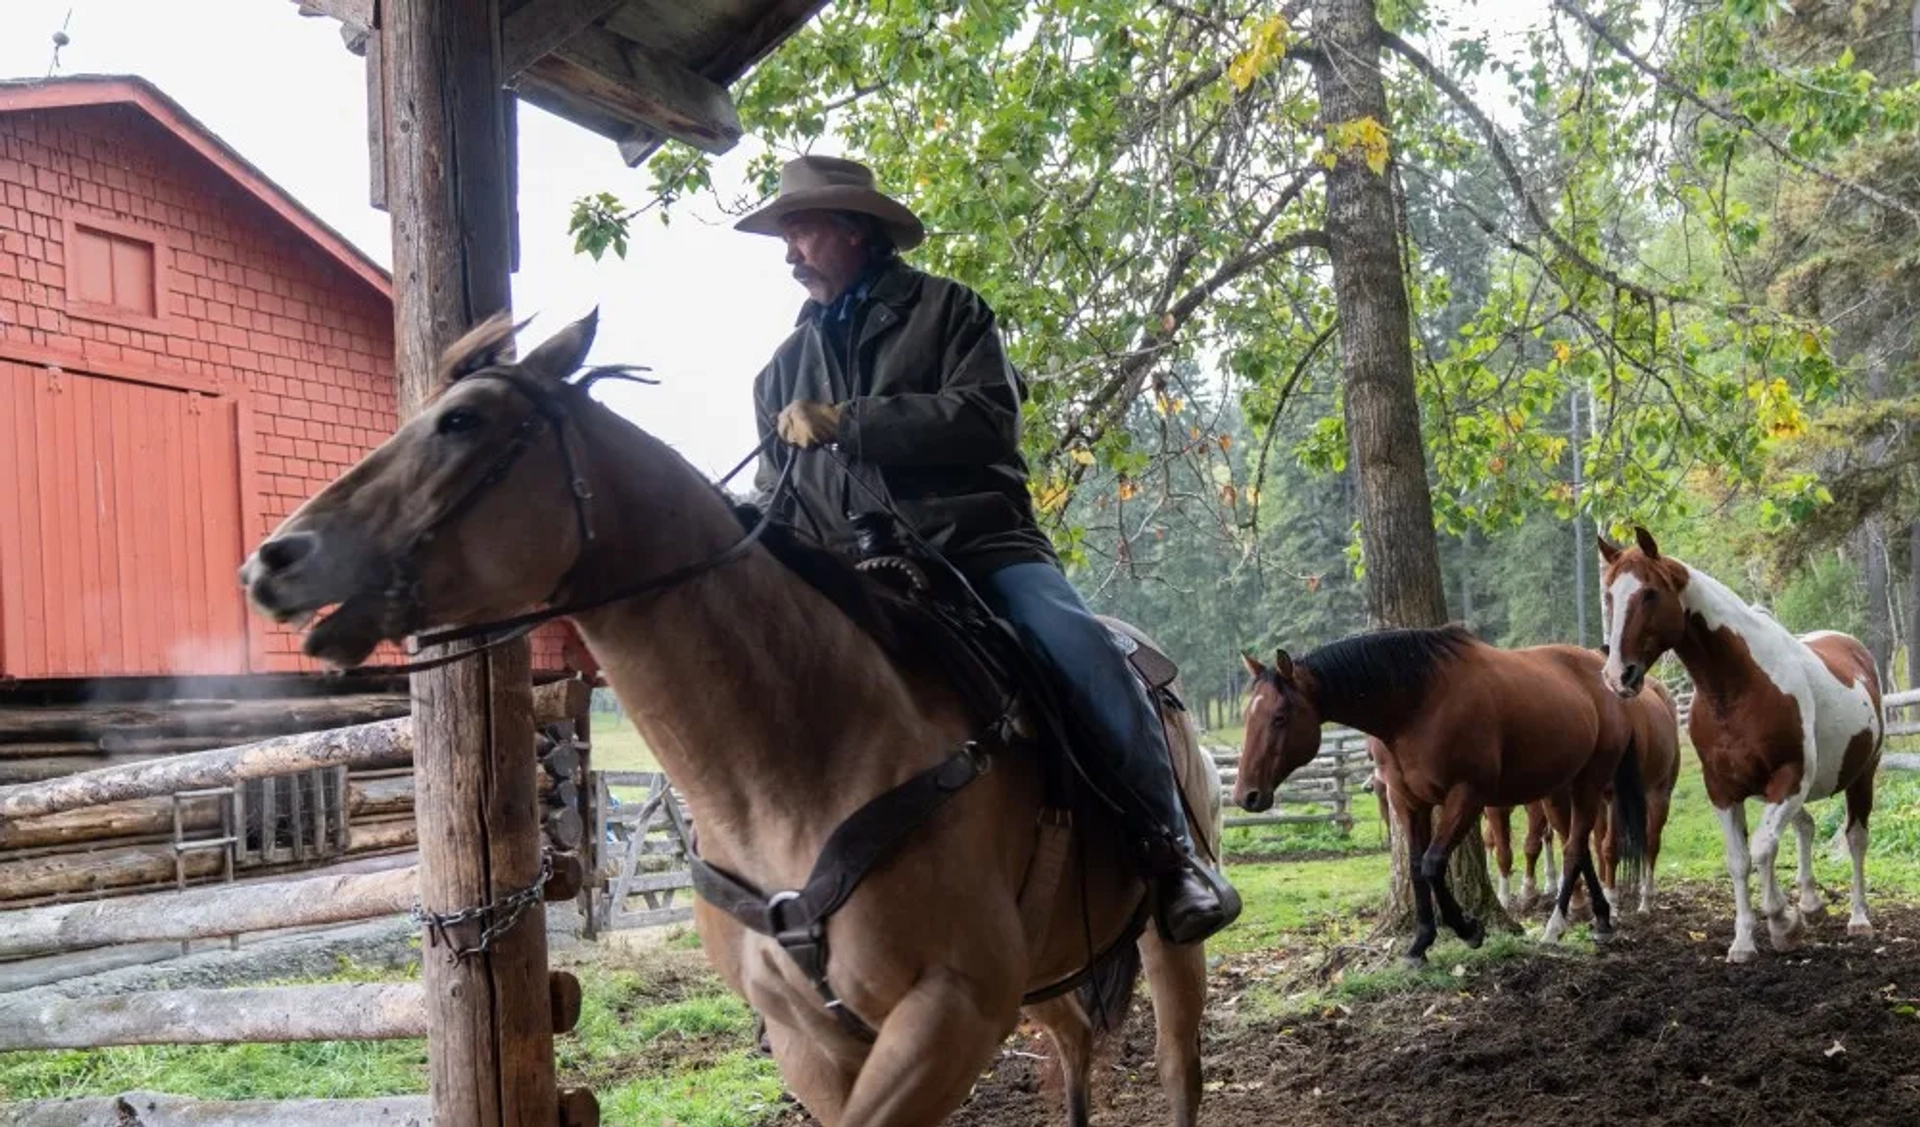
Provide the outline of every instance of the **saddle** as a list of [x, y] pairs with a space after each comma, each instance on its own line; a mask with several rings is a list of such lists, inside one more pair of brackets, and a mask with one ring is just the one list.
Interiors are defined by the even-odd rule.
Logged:
[[[827, 921], [851, 896], [863, 878], [958, 793], [991, 768], [993, 753], [1019, 742], [1060, 751], [1042, 758], [1044, 807], [1021, 898], [1031, 944], [1042, 938], [1071, 836], [1072, 810], [1096, 801], [1126, 818], [1130, 796], [1116, 794], [1087, 769], [1092, 738], [1064, 706], [1051, 680], [1008, 625], [968, 592], [956, 571], [922, 565], [888, 540], [873, 541], [863, 530], [863, 552], [850, 585], [846, 560], [783, 535], [767, 537], [764, 542], [789, 567], [870, 629], [892, 637], [905, 627], [960, 693], [976, 717], [976, 734], [940, 762], [856, 810], [831, 834], [803, 888], [768, 892], [701, 859], [695, 846], [689, 859], [695, 893], [748, 928], [774, 939], [798, 965], [847, 1034], [871, 1043], [873, 1027], [847, 1007], [828, 980]], [[1166, 655], [1117, 630], [1108, 629], [1152, 700], [1184, 710], [1171, 688], [1178, 669]], [[1079, 973], [1028, 994], [1030, 1004], [1078, 987], [1104, 952]], [[1134, 941], [1146, 922], [1146, 901], [1110, 950]], [[876, 606], [892, 623], [875, 621]], [[1053, 737], [1017, 740], [1018, 735]]]

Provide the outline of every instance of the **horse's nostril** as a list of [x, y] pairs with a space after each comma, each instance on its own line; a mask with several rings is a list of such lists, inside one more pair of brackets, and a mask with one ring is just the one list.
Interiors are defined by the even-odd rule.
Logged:
[[311, 554], [317, 543], [317, 537], [309, 533], [294, 533], [267, 541], [258, 549], [258, 557], [262, 565], [270, 572], [280, 572], [292, 567]]

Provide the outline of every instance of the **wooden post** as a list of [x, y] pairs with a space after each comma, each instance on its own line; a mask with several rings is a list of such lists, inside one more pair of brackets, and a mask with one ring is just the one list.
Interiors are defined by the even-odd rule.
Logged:
[[[466, 329], [510, 305], [509, 275], [513, 244], [508, 99], [502, 88], [499, 0], [385, 0], [380, 9], [381, 63], [384, 72], [387, 199], [393, 235], [397, 377], [403, 418], [419, 410], [430, 397], [437, 356]], [[421, 898], [426, 912], [444, 914], [487, 905], [539, 880], [541, 838], [536, 792], [529, 647], [524, 641], [412, 678], [417, 816], [421, 847]], [[436, 1127], [492, 1127], [552, 1123], [557, 1116], [544, 907], [536, 896], [515, 925], [481, 954], [455, 962], [441, 945], [422, 950], [429, 1019], [430, 1094]], [[454, 942], [474, 944], [481, 929], [471, 922], [451, 929]]]

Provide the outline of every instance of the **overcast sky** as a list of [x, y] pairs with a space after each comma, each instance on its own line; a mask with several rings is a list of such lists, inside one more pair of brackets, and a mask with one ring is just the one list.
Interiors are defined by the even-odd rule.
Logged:
[[[521, 269], [513, 281], [515, 313], [538, 318], [528, 332], [535, 338], [599, 304], [602, 318], [593, 360], [649, 365], [664, 384], [651, 388], [603, 384], [597, 394], [714, 475], [736, 462], [756, 441], [749, 400], [752, 379], [786, 333], [804, 296], [788, 273], [775, 240], [736, 233], [705, 199], [679, 209], [670, 228], [643, 216], [626, 261], [575, 256], [565, 229], [573, 199], [603, 190], [632, 201], [644, 197], [647, 175], [624, 166], [611, 142], [524, 104], [520, 108]], [[0, 77], [40, 77], [52, 63], [52, 33], [68, 22], [58, 74], [133, 73], [149, 79], [305, 205], [384, 265], [390, 264], [388, 216], [367, 205], [364, 62], [346, 51], [334, 20], [301, 17], [291, 0], [193, 0], [181, 5], [142, 0], [0, 0]], [[1513, 42], [1545, 6], [1534, 0], [1443, 0], [1438, 5]], [[728, 199], [744, 193], [743, 170], [755, 147], [750, 138], [719, 163], [714, 181]]]

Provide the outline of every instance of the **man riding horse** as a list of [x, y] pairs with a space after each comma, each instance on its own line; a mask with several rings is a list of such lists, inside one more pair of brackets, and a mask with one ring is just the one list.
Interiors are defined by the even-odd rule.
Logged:
[[[737, 224], [739, 230], [782, 238], [793, 274], [810, 295], [794, 331], [755, 380], [755, 405], [764, 442], [756, 483], [775, 516], [854, 556], [863, 538], [896, 516], [958, 571], [1047, 670], [1102, 761], [1103, 785], [1124, 788], [1142, 865], [1152, 879], [1159, 929], [1172, 943], [1196, 943], [1230, 924], [1240, 911], [1240, 897], [1194, 851], [1156, 711], [1116, 643], [1066, 579], [1050, 543], [1034, 519], [1019, 438], [1023, 383], [1006, 357], [991, 308], [966, 285], [914, 269], [898, 257], [924, 241], [924, 225], [909, 208], [879, 192], [867, 166], [839, 158], [805, 156], [784, 166], [778, 197]], [[785, 490], [774, 487], [794, 458]]]

